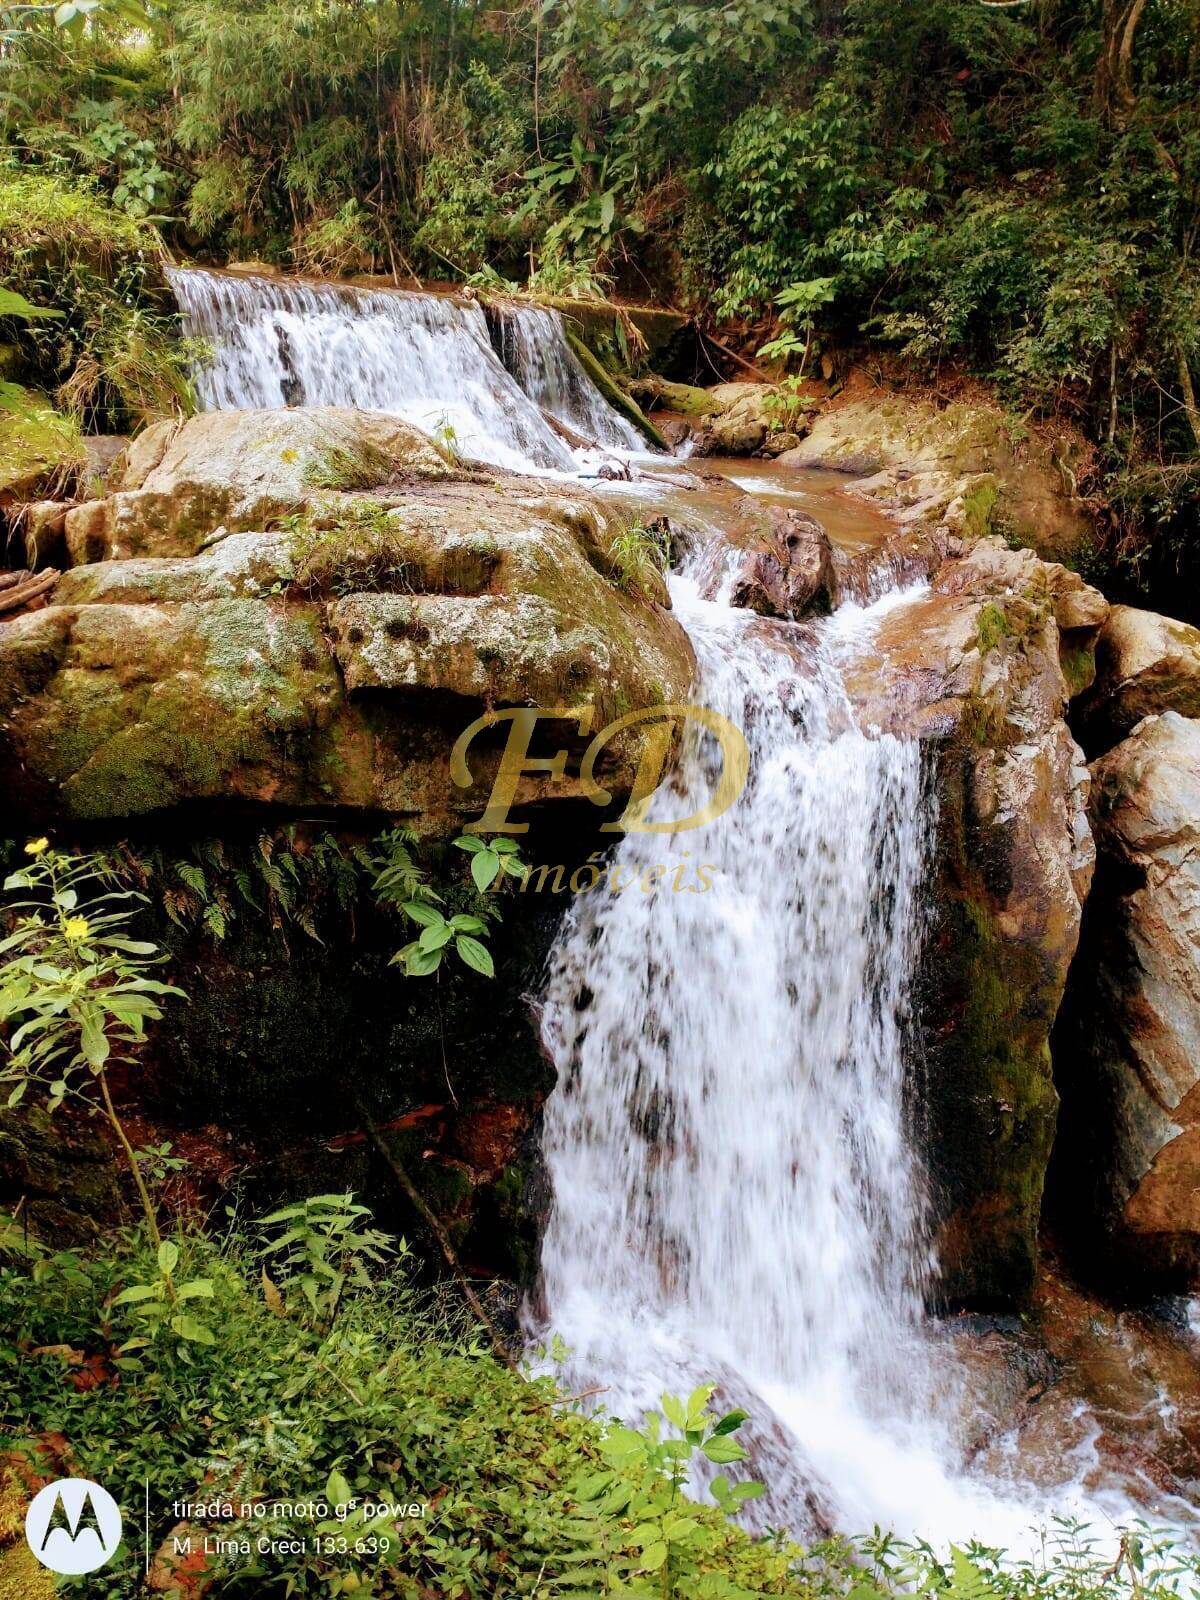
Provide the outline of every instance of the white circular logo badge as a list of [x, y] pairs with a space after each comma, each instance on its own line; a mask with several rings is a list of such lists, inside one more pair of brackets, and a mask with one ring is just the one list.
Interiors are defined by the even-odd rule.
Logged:
[[117, 1503], [106, 1489], [92, 1481], [80, 1478], [65, 1478], [44, 1486], [29, 1505], [25, 1520], [25, 1533], [28, 1544], [38, 1561], [53, 1572], [66, 1575], [81, 1575], [97, 1569], [110, 1559], [121, 1541], [122, 1517]]

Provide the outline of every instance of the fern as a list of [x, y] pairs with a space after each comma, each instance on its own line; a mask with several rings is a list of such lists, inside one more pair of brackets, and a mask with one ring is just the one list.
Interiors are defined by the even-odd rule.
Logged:
[[411, 848], [416, 842], [416, 835], [410, 829], [396, 828], [381, 835], [378, 841], [379, 853], [370, 863], [375, 874], [372, 888], [377, 900], [390, 906], [400, 906], [410, 900], [427, 900], [436, 898], [427, 883], [427, 874], [417, 866]]
[[234, 883], [239, 893], [247, 904], [256, 911], [262, 910], [254, 895], [252, 882], [249, 873], [245, 868], [237, 867], [233, 872]]
[[200, 867], [184, 861], [176, 861], [175, 866], [176, 872], [181, 881], [203, 902], [207, 902], [209, 898], [208, 886], [204, 872]]

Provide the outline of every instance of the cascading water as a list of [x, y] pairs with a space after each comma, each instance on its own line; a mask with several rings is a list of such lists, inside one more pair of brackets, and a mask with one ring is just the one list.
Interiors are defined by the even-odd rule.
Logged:
[[570, 426], [592, 444], [625, 451], [644, 451], [647, 445], [635, 428], [610, 406], [592, 382], [567, 342], [559, 313], [542, 307], [513, 304], [496, 308], [489, 318], [500, 357], [521, 388], [539, 407]]
[[[697, 699], [742, 727], [752, 755], [748, 785], [735, 806], [700, 832], [626, 835], [607, 878], [630, 886], [578, 896], [551, 954], [542, 1025], [560, 1080], [546, 1107], [544, 1149], [553, 1191], [531, 1338], [557, 1333], [570, 1351], [567, 1381], [580, 1388], [602, 1383], [606, 1410], [634, 1421], [661, 1396], [709, 1379], [754, 1418], [753, 1463], [771, 1487], [756, 1509], [771, 1525], [867, 1531], [875, 1524], [935, 1538], [985, 1537], [1014, 1548], [1053, 1511], [1103, 1520], [1135, 1508], [1092, 1500], [1077, 1487], [1087, 1463], [1059, 1459], [1055, 1493], [1039, 1497], [1019, 1482], [972, 1476], [963, 1455], [964, 1383], [949, 1341], [925, 1320], [922, 1293], [932, 1267], [905, 1068], [910, 983], [920, 936], [922, 872], [936, 814], [916, 741], [862, 734], [845, 696], [838, 662], [868, 646], [877, 617], [906, 598], [902, 590], [800, 629], [700, 601], [694, 583], [675, 579], [672, 592], [701, 664]], [[689, 815], [712, 793], [716, 749], [700, 735], [686, 749], [658, 820]], [[670, 871], [646, 893], [643, 874], [662, 862]]]
[[[201, 405], [208, 409], [324, 405], [356, 407], [394, 413], [433, 433], [451, 438], [461, 454], [521, 471], [578, 471], [578, 459], [543, 417], [537, 393], [527, 393], [495, 354], [480, 305], [443, 296], [174, 269], [168, 273], [189, 333], [208, 347], [195, 375]], [[573, 425], [609, 444], [629, 445], [623, 425], [582, 372], [565, 388], [553, 375], [561, 363], [551, 352], [544, 363], [545, 380], [557, 402], [584, 407]], [[539, 317], [556, 323], [556, 313], [539, 312]], [[570, 357], [559, 327], [556, 338]]]
[[[676, 859], [704, 868], [712, 888], [623, 893], [581, 896], [553, 953], [543, 1021], [561, 1079], [547, 1107], [544, 1147], [556, 1197], [543, 1248], [543, 1292], [550, 1323], [573, 1351], [577, 1368], [610, 1384], [609, 1409], [628, 1412], [656, 1402], [661, 1388], [731, 1374], [748, 1387], [792, 1385], [834, 1408], [863, 1409], [871, 1392], [909, 1382], [905, 1345], [922, 1312], [922, 1183], [906, 1133], [902, 1043], [930, 805], [916, 742], [864, 737], [852, 724], [836, 657], [870, 621], [870, 613], [846, 607], [830, 626], [810, 637], [698, 599], [684, 580], [674, 590], [702, 666], [698, 699], [742, 728], [752, 753], [748, 787], [732, 809], [701, 833], [628, 835], [618, 853], [627, 878]], [[709, 737], [698, 735], [685, 752], [670, 803], [682, 817], [704, 803], [720, 759]], [[797, 1454], [814, 1454], [800, 1435]]]

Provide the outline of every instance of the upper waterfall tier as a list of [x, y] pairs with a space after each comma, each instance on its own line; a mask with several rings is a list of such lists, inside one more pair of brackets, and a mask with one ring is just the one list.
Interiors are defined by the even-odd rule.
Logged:
[[323, 405], [351, 406], [397, 414], [452, 444], [463, 455], [518, 470], [578, 470], [576, 457], [547, 421], [543, 408], [601, 445], [636, 449], [639, 440], [597, 392], [567, 346], [556, 313], [524, 307], [502, 321], [513, 329], [513, 372], [494, 351], [480, 306], [443, 296], [169, 268], [169, 276], [189, 333], [207, 347], [195, 374], [200, 403], [206, 409]]

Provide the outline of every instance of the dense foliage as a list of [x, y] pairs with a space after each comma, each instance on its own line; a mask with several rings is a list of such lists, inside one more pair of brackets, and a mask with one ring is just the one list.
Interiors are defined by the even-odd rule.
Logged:
[[[768, 1595], [889, 1600], [914, 1590], [952, 1600], [1098, 1600], [1132, 1593], [1149, 1600], [1196, 1592], [1196, 1561], [1148, 1533], [1128, 1535], [1115, 1561], [1083, 1532], [1055, 1529], [1037, 1561], [1012, 1561], [978, 1546], [943, 1554], [877, 1534], [856, 1544], [834, 1541], [805, 1552], [780, 1536], [753, 1540], [731, 1519], [762, 1487], [739, 1472], [741, 1412], [714, 1412], [710, 1385], [684, 1399], [664, 1394], [662, 1411], [638, 1430], [585, 1417], [550, 1377], [519, 1373], [497, 1361], [453, 1300], [414, 1292], [401, 1274], [405, 1245], [380, 1234], [350, 1196], [323, 1195], [252, 1224], [231, 1214], [205, 1234], [185, 1227], [156, 1247], [139, 1231], [89, 1252], [50, 1250], [0, 1222], [0, 1428], [27, 1472], [45, 1473], [65, 1439], [74, 1470], [108, 1485], [129, 1505], [138, 1504], [150, 1482], [150, 1549], [162, 1578], [171, 1538], [250, 1540], [249, 1557], [232, 1546], [187, 1565], [217, 1574], [222, 1594], [422, 1596], [626, 1596], [630, 1600], [742, 1600]], [[114, 1561], [86, 1579], [61, 1581], [59, 1592], [119, 1598], [141, 1591], [140, 1519]], [[698, 1457], [718, 1466], [715, 1507], [682, 1498]], [[176, 1500], [230, 1503], [232, 1514], [188, 1517], [171, 1510]], [[263, 1529], [306, 1548], [258, 1552]], [[373, 1514], [367, 1504], [420, 1506], [416, 1515]]]
[[[150, 1479], [154, 1549], [180, 1519], [170, 1511], [174, 1499], [328, 1501], [326, 1516], [271, 1515], [272, 1532], [308, 1539], [308, 1551], [213, 1559], [231, 1578], [222, 1592], [262, 1595], [288, 1593], [392, 1596], [603, 1593], [726, 1597], [805, 1592], [790, 1574], [799, 1553], [774, 1541], [755, 1544], [714, 1507], [683, 1509], [680, 1481], [693, 1452], [735, 1463], [743, 1453], [732, 1437], [742, 1418], [709, 1412], [710, 1389], [667, 1407], [681, 1422], [658, 1433], [605, 1432], [570, 1405], [549, 1377], [525, 1377], [497, 1361], [450, 1301], [421, 1297], [379, 1264], [404, 1246], [370, 1229], [348, 1196], [322, 1196], [251, 1226], [230, 1223], [207, 1236], [185, 1230], [155, 1252], [142, 1235], [123, 1235], [108, 1252], [23, 1252], [19, 1229], [0, 1232], [10, 1263], [0, 1267], [0, 1427], [38, 1464], [38, 1437], [65, 1435], [77, 1467], [134, 1503]], [[75, 1587], [90, 1594], [127, 1595], [139, 1584], [140, 1551], [134, 1537], [115, 1563]], [[353, 1500], [424, 1505], [417, 1517], [367, 1519], [358, 1509], [336, 1514]], [[161, 1317], [162, 1253], [193, 1317]], [[207, 1532], [257, 1540], [264, 1526], [252, 1516], [211, 1521]], [[731, 1512], [752, 1491], [728, 1484]], [[314, 1549], [318, 1531], [332, 1542]]]
[[[0, 8], [6, 38], [0, 80], [12, 163], [0, 187], [0, 263], [69, 311], [69, 326], [34, 330], [76, 403], [139, 415], [177, 382], [138, 284], [149, 218], [183, 253], [255, 255], [318, 271], [378, 270], [533, 281], [545, 289], [648, 284], [764, 338], [779, 318], [793, 361], [871, 341], [934, 381], [964, 366], [996, 379], [1015, 409], [1065, 414], [1092, 431], [1103, 481], [1130, 554], [1167, 568], [1190, 559], [1200, 467], [1195, 375], [1200, 347], [1200, 116], [1195, 95], [1200, 29], [1195, 0], [1036, 0], [996, 7], [977, 0], [701, 0], [538, 0], [501, 12], [453, 0], [173, 0], [91, 0], [87, 6]], [[34, 269], [51, 257], [30, 244], [30, 219], [45, 218], [67, 263], [67, 292]], [[119, 292], [106, 304], [90, 291], [98, 248]]]

